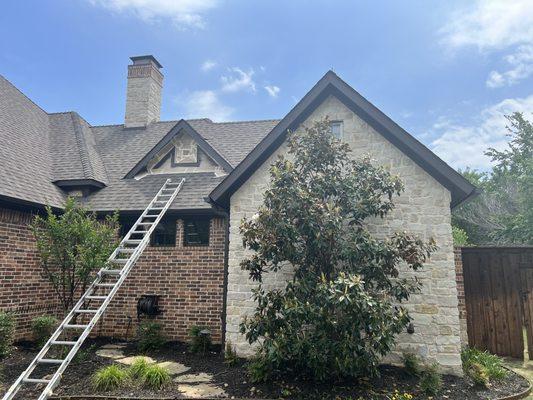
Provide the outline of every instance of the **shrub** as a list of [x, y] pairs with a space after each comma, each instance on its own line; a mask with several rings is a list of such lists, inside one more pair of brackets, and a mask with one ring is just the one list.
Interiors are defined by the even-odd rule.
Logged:
[[14, 341], [15, 322], [14, 317], [10, 313], [0, 312], [0, 357], [4, 357], [8, 355], [11, 349], [11, 347]]
[[421, 377], [420, 382], [420, 386], [426, 395], [431, 396], [435, 396], [440, 390], [442, 386], [442, 380], [441, 375], [437, 372], [437, 368], [436, 364], [426, 368]]
[[[477, 349], [466, 347], [461, 353], [461, 357], [465, 374], [478, 384], [486, 386], [493, 380], [501, 380], [507, 376], [507, 370], [502, 366], [502, 361], [498, 356], [490, 354], [486, 351], [481, 351]], [[485, 380], [488, 382], [485, 384]]]
[[127, 381], [128, 375], [127, 371], [122, 367], [115, 365], [112, 365], [99, 369], [93, 376], [92, 380], [94, 388], [99, 391], [109, 391], [117, 388], [123, 385]]
[[229, 340], [226, 344], [226, 348], [224, 354], [224, 363], [230, 366], [235, 366], [238, 362], [238, 357], [230, 341]]
[[190, 327], [189, 335], [191, 340], [190, 343], [190, 351], [194, 353], [206, 353], [210, 349], [211, 345], [211, 336], [209, 331], [205, 327], [195, 326]]
[[157, 364], [152, 364], [145, 367], [143, 377], [143, 381], [144, 385], [152, 389], [160, 389], [164, 386], [169, 383], [171, 379], [169, 373], [167, 369]]
[[[367, 219], [386, 217], [394, 208], [394, 200], [403, 190], [402, 181], [382, 167], [375, 166], [369, 158], [355, 159], [348, 145], [336, 139], [330, 132], [330, 123], [326, 118], [288, 137], [288, 157], [279, 156], [270, 169], [270, 183], [258, 212], [251, 218], [243, 220], [240, 227], [244, 245], [250, 252], [240, 265], [257, 284], [253, 291], [256, 309], [241, 322], [240, 329], [249, 343], [258, 345], [257, 359], [251, 364], [252, 374], [261, 380], [269, 378], [268, 374], [285, 376], [289, 373], [320, 381], [378, 375], [378, 366], [383, 356], [391, 351], [399, 333], [403, 332], [411, 320], [403, 302], [420, 289], [420, 283], [412, 272], [421, 269], [435, 248], [434, 240], [425, 241], [404, 232], [398, 232], [386, 237], [376, 235], [368, 228]], [[289, 269], [294, 278], [285, 282], [285, 286], [273, 288], [262, 283], [270, 274], [283, 273]], [[400, 265], [411, 272], [400, 277]]]
[[476, 385], [482, 386], [486, 388], [490, 386], [490, 380], [487, 371], [487, 369], [477, 362], [474, 362], [469, 365], [467, 372], [467, 376], [469, 376]]
[[408, 374], [412, 376], [419, 376], [421, 369], [420, 363], [418, 358], [415, 354], [411, 353], [404, 353], [403, 356], [403, 361], [405, 369]]
[[157, 350], [164, 346], [166, 340], [161, 332], [162, 328], [161, 324], [151, 321], [144, 321], [139, 325], [138, 332], [138, 347], [141, 352]]
[[149, 366], [149, 364], [144, 357], [137, 357], [132, 364], [128, 369], [129, 376], [134, 379], [144, 379], [144, 377]]
[[40, 316], [33, 319], [31, 325], [34, 338], [36, 344], [40, 347], [42, 347], [50, 337], [54, 331], [58, 324], [58, 320], [54, 316], [44, 315], [45, 316]]

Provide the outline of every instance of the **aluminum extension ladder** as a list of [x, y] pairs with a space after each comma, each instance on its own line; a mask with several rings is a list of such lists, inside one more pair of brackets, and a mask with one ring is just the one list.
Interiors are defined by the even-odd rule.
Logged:
[[[151, 234], [179, 192], [185, 180], [175, 183], [168, 179], [111, 255], [106, 266], [99, 270], [95, 279], [31, 363], [10, 388], [4, 396], [3, 400], [12, 400], [23, 384], [42, 384], [46, 385], [37, 400], [47, 400], [59, 382], [63, 373], [108, 306], [114, 296], [126, 278], [147, 245]], [[50, 379], [38, 378], [31, 378], [30, 376], [36, 367], [42, 364], [53, 364], [58, 366]], [[54, 358], [46, 357], [49, 350], [58, 346], [70, 348], [65, 358]], [[82, 331], [78, 338], [66, 340], [61, 338], [62, 333], [66, 332], [70, 333]], [[93, 315], [88, 323], [84, 324], [72, 323], [75, 318]], [[101, 304], [95, 308], [88, 308], [93, 301]]]

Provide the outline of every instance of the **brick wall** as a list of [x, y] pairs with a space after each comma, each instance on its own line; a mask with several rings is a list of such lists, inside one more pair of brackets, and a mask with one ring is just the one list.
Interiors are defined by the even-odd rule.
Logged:
[[32, 318], [46, 314], [55, 314], [60, 310], [53, 294], [53, 290], [49, 283], [41, 277], [39, 263], [34, 239], [29, 226], [33, 218], [33, 214], [0, 208], [0, 310], [12, 312], [15, 316], [17, 324], [16, 335], [17, 340], [31, 338], [30, 322]]
[[465, 300], [464, 283], [463, 272], [462, 253], [460, 247], [455, 247], [454, 250], [455, 267], [456, 275], [456, 280], [458, 299], [459, 317], [460, 321], [461, 335], [461, 342], [462, 346], [468, 346], [467, 323], [467, 313]]
[[224, 261], [225, 221], [221, 218], [211, 219], [209, 246], [183, 247], [183, 221], [177, 220], [176, 247], [147, 247], [143, 254], [111, 303], [96, 331], [97, 335], [133, 338], [137, 327], [137, 300], [143, 294], [160, 296], [159, 305], [163, 313], [154, 319], [162, 323], [167, 339], [187, 341], [189, 328], [193, 325], [207, 326], [211, 331], [214, 342], [221, 342], [222, 328]]

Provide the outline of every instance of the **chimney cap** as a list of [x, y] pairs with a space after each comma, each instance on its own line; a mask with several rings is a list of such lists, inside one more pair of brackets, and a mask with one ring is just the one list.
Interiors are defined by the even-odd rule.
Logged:
[[134, 56], [129, 58], [133, 61], [134, 66], [135, 65], [144, 64], [148, 64], [149, 62], [153, 62], [158, 68], [162, 68], [162, 66], [153, 55], [144, 55], [140, 56]]

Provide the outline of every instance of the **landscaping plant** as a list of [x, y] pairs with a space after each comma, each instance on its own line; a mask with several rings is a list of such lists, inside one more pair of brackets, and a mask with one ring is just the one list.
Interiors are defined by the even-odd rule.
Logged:
[[37, 346], [41, 347], [45, 344], [52, 334], [56, 328], [58, 324], [58, 320], [53, 316], [48, 315], [45, 315], [34, 318], [32, 321], [31, 324], [34, 340], [36, 341]]
[[[264, 202], [254, 217], [242, 220], [240, 229], [245, 247], [253, 252], [240, 265], [258, 285], [252, 292], [257, 306], [254, 313], [244, 319], [240, 327], [249, 343], [258, 343], [258, 353], [250, 368], [253, 380], [264, 381], [276, 375], [301, 375], [319, 380], [363, 376], [375, 376], [380, 359], [392, 349], [397, 335], [405, 329], [410, 321], [409, 312], [400, 304], [421, 288], [419, 282], [411, 273], [400, 276], [400, 263], [407, 270], [418, 271], [435, 248], [433, 240], [425, 241], [404, 232], [398, 232], [386, 237], [374, 235], [367, 225], [387, 216], [394, 208], [393, 198], [403, 191], [403, 183], [383, 167], [375, 166], [369, 158], [354, 159], [348, 144], [340, 142], [330, 132], [329, 120], [325, 119], [315, 123], [300, 133], [289, 134], [288, 145], [289, 157], [279, 156], [270, 169], [271, 184], [264, 194]], [[279, 270], [291, 271], [293, 278], [277, 289], [262, 283]]]
[[404, 367], [407, 373], [410, 375], [415, 377], [420, 375], [421, 371], [420, 361], [416, 355], [412, 353], [404, 353], [403, 355], [403, 359]]
[[128, 378], [128, 374], [126, 370], [122, 367], [117, 365], [109, 365], [111, 366], [104, 367], [100, 369], [94, 374], [92, 379], [94, 388], [99, 391], [109, 391], [115, 389], [124, 385]]
[[9, 313], [4, 312], [0, 312], [0, 358], [7, 356], [10, 353], [12, 345], [14, 341], [15, 321], [13, 315]]
[[93, 273], [105, 265], [109, 256], [116, 246], [116, 238], [118, 215], [108, 216], [104, 222], [98, 221], [94, 213], [90, 213], [78, 204], [73, 198], [69, 198], [66, 202], [63, 214], [56, 215], [49, 206], [46, 217], [36, 216], [32, 226], [32, 230], [35, 236], [43, 274], [50, 282], [65, 312], [72, 308], [76, 295], [85, 291], [87, 286], [93, 278]]
[[210, 348], [212, 344], [210, 332], [205, 327], [197, 326], [192, 326], [189, 332], [190, 342], [189, 347], [191, 352], [196, 353], [206, 353]]
[[234, 348], [233, 347], [231, 342], [227, 341], [224, 354], [224, 363], [230, 366], [234, 366], [238, 364], [239, 359]]
[[134, 361], [128, 369], [128, 373], [131, 378], [136, 379], [144, 379], [149, 364], [145, 358], [143, 357], [136, 357]]
[[420, 386], [424, 393], [429, 396], [434, 396], [441, 390], [442, 386], [442, 376], [438, 373], [436, 364], [426, 368], [421, 377], [420, 382]]
[[170, 375], [167, 369], [159, 365], [155, 364], [149, 364], [146, 368], [142, 377], [144, 385], [152, 389], [160, 389], [171, 381]]
[[489, 386], [491, 381], [504, 379], [507, 375], [507, 371], [503, 366], [502, 360], [498, 356], [491, 354], [486, 351], [481, 351], [474, 348], [467, 347], [461, 351], [461, 356], [464, 373], [468, 376], [477, 384], [485, 387]]
[[147, 320], [140, 323], [138, 330], [138, 349], [143, 352], [147, 351], [151, 351], [158, 350], [163, 347], [166, 342], [166, 340], [162, 332], [162, 327], [160, 323], [155, 322]]

